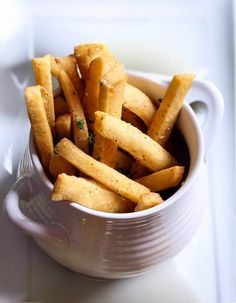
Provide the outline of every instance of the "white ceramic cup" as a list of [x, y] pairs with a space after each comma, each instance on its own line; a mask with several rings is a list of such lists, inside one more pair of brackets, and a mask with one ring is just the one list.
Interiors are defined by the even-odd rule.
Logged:
[[[177, 125], [188, 147], [190, 158], [190, 165], [187, 177], [180, 189], [163, 203], [147, 210], [132, 213], [118, 214], [101, 212], [90, 209], [76, 203], [60, 202], [51, 202], [50, 197], [53, 186], [44, 173], [36, 151], [32, 134], [30, 136], [29, 145], [19, 165], [19, 179], [13, 186], [6, 197], [4, 205], [5, 212], [11, 222], [28, 235], [34, 238], [46, 253], [65, 266], [77, 272], [96, 277], [109, 278], [121, 278], [133, 276], [154, 268], [161, 262], [173, 256], [181, 250], [193, 236], [201, 219], [201, 214], [206, 198], [206, 177], [203, 171], [204, 158], [211, 144], [223, 114], [223, 99], [217, 88], [207, 81], [195, 80], [186, 98], [185, 103], [178, 117]], [[166, 77], [156, 75], [152, 81], [153, 76], [136, 72], [129, 72], [129, 82], [142, 90], [153, 99], [158, 99], [163, 97], [169, 81]], [[192, 104], [197, 101], [206, 106], [207, 110], [207, 116], [201, 128], [192, 109], [188, 104]]]

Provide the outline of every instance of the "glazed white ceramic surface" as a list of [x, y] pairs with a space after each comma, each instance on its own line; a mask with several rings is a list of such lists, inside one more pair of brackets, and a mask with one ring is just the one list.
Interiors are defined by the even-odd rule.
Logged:
[[[82, 206], [76, 203], [60, 202], [54, 202], [50, 200], [51, 191], [53, 186], [44, 173], [36, 152], [32, 135], [30, 135], [29, 144], [19, 164], [19, 179], [13, 186], [5, 200], [5, 211], [11, 222], [17, 226], [24, 232], [34, 238], [44, 251], [60, 263], [77, 272], [92, 276], [106, 278], [123, 278], [139, 274], [155, 267], [163, 261], [173, 256], [181, 250], [192, 237], [198, 226], [204, 206], [207, 186], [206, 177], [203, 171], [203, 163], [223, 114], [223, 99], [217, 88], [210, 82], [195, 80], [178, 118], [177, 124], [187, 144], [190, 155], [190, 166], [188, 176], [179, 190], [162, 204], [144, 211], [126, 214], [113, 214], [95, 211]], [[169, 80], [161, 76], [155, 82], [135, 72], [129, 72], [129, 82], [141, 89], [153, 99], [162, 98]], [[198, 124], [195, 114], [187, 103], [192, 104], [196, 101], [200, 101], [207, 106], [208, 112], [202, 128]]]

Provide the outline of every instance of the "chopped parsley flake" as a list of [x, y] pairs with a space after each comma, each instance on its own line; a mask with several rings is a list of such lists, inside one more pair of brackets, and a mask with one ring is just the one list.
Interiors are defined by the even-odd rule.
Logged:
[[75, 123], [77, 127], [81, 130], [84, 130], [84, 126], [85, 122], [82, 118], [81, 120], [77, 120]]
[[89, 130], [89, 149], [91, 154], [93, 152], [94, 138], [95, 136], [93, 131], [91, 130]]

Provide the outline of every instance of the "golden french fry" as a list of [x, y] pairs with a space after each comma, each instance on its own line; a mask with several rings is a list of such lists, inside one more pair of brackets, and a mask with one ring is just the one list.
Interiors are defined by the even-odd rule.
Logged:
[[71, 202], [75, 202], [87, 207], [100, 211], [115, 213], [120, 213], [129, 212], [134, 209], [135, 204], [130, 201], [123, 198], [119, 195], [109, 190], [99, 183], [95, 181], [79, 177], [72, 176], [68, 176], [65, 174], [60, 174], [54, 186], [52, 196], [52, 200], [57, 201], [62, 200], [66, 200]]
[[[125, 84], [124, 80], [125, 76], [122, 74], [123, 79], [116, 84], [107, 84], [106, 82], [102, 83], [101, 81], [98, 104], [100, 110], [107, 110], [108, 113], [119, 118], [121, 117], [121, 113], [123, 100], [123, 95]], [[95, 137], [93, 155], [94, 158], [114, 168], [116, 164], [117, 158], [117, 148], [118, 148], [116, 144], [110, 140], [103, 137], [99, 134], [95, 132]]]
[[169, 188], [179, 185], [183, 178], [185, 168], [183, 167], [185, 166], [175, 166], [168, 168], [144, 177], [135, 180], [139, 183], [142, 184], [147, 187], [152, 191], [156, 192], [168, 189]]
[[84, 86], [80, 77], [77, 70], [77, 64], [75, 56], [73, 54], [63, 57], [56, 57], [50, 56], [50, 62], [51, 72], [52, 74], [58, 81], [60, 84], [60, 73], [62, 70], [68, 75], [72, 82], [81, 100], [82, 100], [84, 92]]
[[108, 47], [104, 44], [98, 43], [94, 43], [96, 44], [81, 44], [78, 46], [74, 47], [74, 53], [76, 57], [79, 68], [81, 74], [83, 79], [85, 80], [88, 78], [89, 70], [90, 63], [96, 58], [104, 54], [104, 53], [109, 54], [110, 54]]
[[97, 132], [101, 135], [111, 140], [121, 148], [129, 153], [139, 161], [143, 165], [154, 171], [158, 171], [169, 167], [177, 164], [177, 161], [162, 147], [156, 142], [149, 137], [133, 126], [106, 113], [97, 111], [95, 114], [95, 120], [94, 127]]
[[156, 112], [152, 122], [147, 133], [151, 138], [163, 146], [165, 144], [169, 137], [176, 120], [179, 112], [184, 101], [184, 99], [195, 77], [194, 75], [190, 74], [183, 74], [181, 75], [175, 75], [169, 85], [165, 95], [157, 111]]
[[[121, 64], [117, 62], [116, 63], [106, 74], [105, 73], [100, 82], [100, 83], [104, 85], [106, 84], [109, 85], [115, 85], [120, 82], [122, 81], [126, 82], [127, 80], [127, 76], [125, 72], [124, 66]], [[123, 99], [122, 102], [123, 104]], [[124, 94], [124, 91], [123, 92]], [[123, 98], [123, 95], [122, 96]]]
[[58, 138], [59, 139], [66, 138], [71, 139], [72, 130], [71, 123], [71, 115], [69, 114], [63, 114], [65, 115], [61, 115], [56, 118], [56, 130]]
[[86, 79], [85, 92], [83, 100], [83, 105], [90, 121], [91, 122], [95, 121], [94, 120], [94, 112], [99, 109], [98, 108], [98, 104], [99, 90], [101, 80], [103, 75], [107, 73], [116, 63], [116, 59], [112, 56], [109, 54], [105, 53], [100, 55], [100, 56], [96, 58], [90, 63], [88, 72], [88, 76]]
[[157, 193], [149, 192], [151, 193], [148, 193], [141, 195], [140, 199], [135, 208], [135, 211], [139, 211], [147, 209], [157, 205], [163, 202], [163, 201], [160, 195]]
[[55, 154], [51, 157], [49, 167], [49, 171], [53, 178], [55, 179], [59, 176], [57, 175], [64, 173], [68, 175], [74, 175], [76, 174], [76, 170], [74, 166], [73, 166], [67, 161], [63, 158], [56, 154]]
[[72, 124], [74, 140], [75, 144], [79, 147], [84, 151], [88, 153], [89, 151], [89, 146], [88, 131], [87, 124], [82, 106], [81, 107], [80, 99], [74, 87], [72, 82], [68, 76], [64, 71], [61, 71], [60, 78], [61, 84], [65, 97], [66, 98], [68, 107], [72, 117]]
[[155, 106], [148, 96], [146, 95], [141, 91], [135, 87], [127, 83], [125, 87], [124, 94], [124, 101], [123, 106], [136, 115], [149, 127], [154, 117], [156, 111], [156, 107]]
[[50, 58], [47, 54], [46, 56], [39, 58], [34, 58], [32, 61], [32, 65], [34, 72], [36, 84], [41, 86], [44, 87], [45, 91], [43, 98], [44, 104], [45, 109], [48, 122], [51, 129], [52, 133], [54, 132], [55, 122], [54, 104], [52, 82], [50, 70]]
[[85, 153], [70, 141], [68, 139], [64, 138], [57, 144], [54, 151], [73, 165], [79, 170], [84, 173], [101, 183], [109, 189], [120, 195], [125, 198], [130, 200], [138, 204], [139, 199], [142, 194], [150, 192], [150, 190], [144, 186], [130, 179], [124, 175], [120, 173], [114, 169], [94, 159], [90, 156]]
[[123, 107], [122, 112], [122, 120], [126, 122], [131, 124], [140, 130], [145, 133], [147, 129], [146, 126], [142, 120], [135, 114], [129, 110], [127, 108]]
[[53, 140], [52, 135], [47, 118], [45, 110], [42, 96], [41, 91], [46, 90], [39, 85], [35, 86], [27, 87], [25, 91], [25, 99], [29, 117], [31, 124], [38, 153], [43, 167], [47, 173], [49, 165], [50, 160], [54, 153], [53, 148]]
[[58, 96], [54, 98], [54, 102], [55, 116], [57, 117], [64, 114], [68, 113], [68, 110], [67, 103], [66, 103], [64, 98], [60, 96]]

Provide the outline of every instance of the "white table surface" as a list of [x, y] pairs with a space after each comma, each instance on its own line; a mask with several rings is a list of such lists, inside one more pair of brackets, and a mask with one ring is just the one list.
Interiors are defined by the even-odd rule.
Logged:
[[101, 1], [96, 4], [91, 1], [65, 1], [12, 1], [6, 2], [0, 11], [0, 132], [1, 136], [0, 153], [0, 197], [2, 202], [9, 188], [16, 178], [17, 163], [26, 145], [29, 126], [24, 105], [23, 92], [25, 86], [33, 81], [29, 59], [36, 55], [51, 53], [57, 55], [67, 54], [72, 51], [72, 47], [80, 42], [98, 40], [107, 42], [114, 53], [130, 68], [159, 73], [172, 74], [176, 72], [193, 71], [215, 83], [223, 93], [225, 100], [225, 116], [208, 161], [209, 189], [209, 198], [206, 202], [206, 211], [198, 232], [186, 248], [171, 261], [162, 265], [159, 269], [138, 277], [124, 280], [106, 281], [90, 279], [65, 269], [50, 258], [30, 239], [17, 230], [9, 223], [0, 209], [0, 303], [17, 302], [80, 302], [84, 303], [103, 302], [127, 302], [132, 299], [138, 302], [233, 302], [236, 298], [235, 234], [234, 167], [234, 109], [233, 86], [233, 39], [232, 10], [230, 0], [188, 1], [167, 0], [163, 1], [128, 1]]

